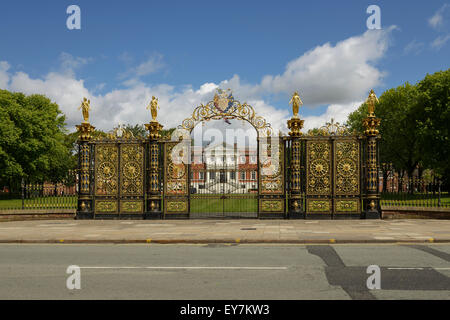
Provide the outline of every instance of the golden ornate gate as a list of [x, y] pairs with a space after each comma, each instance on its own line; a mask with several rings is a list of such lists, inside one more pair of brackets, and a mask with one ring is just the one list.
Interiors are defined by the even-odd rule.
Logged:
[[[363, 120], [364, 134], [358, 135], [347, 133], [344, 127], [332, 121], [322, 128], [304, 135], [301, 131], [304, 122], [298, 115], [299, 107], [302, 103], [297, 92], [292, 99], [294, 115], [288, 122], [289, 136], [277, 137], [269, 123], [262, 117], [257, 115], [252, 106], [235, 100], [230, 91], [218, 90], [213, 100], [194, 109], [192, 116], [184, 120], [177, 130], [174, 140], [162, 140], [160, 133], [162, 126], [156, 120], [158, 101], [154, 96], [149, 106], [153, 120], [145, 125], [149, 133], [147, 137], [139, 139], [120, 127], [106, 137], [92, 140], [95, 128], [88, 122], [90, 103], [86, 98], [82, 103], [84, 122], [77, 126], [79, 137], [78, 203], [77, 218], [138, 218], [191, 217], [193, 199], [206, 213], [215, 211], [204, 200], [211, 199], [222, 204], [222, 212], [230, 212], [239, 217], [306, 218], [312, 217], [323, 218], [351, 217], [356, 218], [380, 218], [381, 209], [378, 188], [378, 145], [380, 120], [374, 114], [377, 98], [372, 90], [367, 100], [369, 115]], [[251, 151], [258, 158], [255, 165], [240, 168], [235, 161], [234, 169], [223, 165], [218, 169], [205, 166], [195, 167], [191, 166], [191, 132], [198, 123], [222, 119], [226, 121], [232, 119], [245, 120], [257, 131], [257, 148]], [[215, 170], [212, 180], [220, 189], [209, 188], [208, 192], [197, 192], [206, 188], [204, 181]], [[247, 203], [244, 209], [234, 209], [234, 203]], [[191, 175], [196, 169], [199, 176], [194, 184]], [[250, 185], [239, 186], [239, 182], [251, 180]], [[226, 190], [222, 188], [227, 183], [233, 187]], [[230, 207], [225, 210], [226, 200]], [[251, 215], [238, 215], [245, 212]], [[243, 152], [250, 154], [250, 149]], [[234, 185], [228, 182], [235, 180]]]
[[94, 158], [94, 179], [93, 183], [94, 195], [93, 203], [94, 209], [94, 216], [113, 217], [118, 215], [125, 216], [130, 215], [143, 214], [145, 205], [144, 200], [144, 189], [145, 177], [144, 173], [145, 145], [143, 141], [138, 139], [133, 138], [125, 132], [122, 136], [112, 135], [107, 138], [92, 142]]

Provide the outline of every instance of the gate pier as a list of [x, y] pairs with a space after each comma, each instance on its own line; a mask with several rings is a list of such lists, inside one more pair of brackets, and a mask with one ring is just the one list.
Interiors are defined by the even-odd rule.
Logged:
[[76, 127], [79, 134], [78, 143], [79, 159], [78, 168], [79, 166], [78, 175], [78, 195], [77, 212], [76, 219], [92, 219], [94, 215], [93, 200], [92, 193], [93, 189], [91, 183], [91, 177], [93, 176], [91, 162], [91, 156], [92, 152], [90, 142], [92, 138], [91, 134], [95, 128], [86, 120], [81, 125], [77, 125]]
[[146, 177], [147, 181], [146, 188], [146, 209], [144, 215], [144, 219], [160, 219], [162, 216], [162, 208], [161, 204], [162, 198], [161, 193], [160, 154], [161, 154], [159, 141], [161, 137], [160, 130], [164, 127], [155, 120], [145, 125], [146, 129], [149, 130], [147, 155], [148, 159], [146, 162]]

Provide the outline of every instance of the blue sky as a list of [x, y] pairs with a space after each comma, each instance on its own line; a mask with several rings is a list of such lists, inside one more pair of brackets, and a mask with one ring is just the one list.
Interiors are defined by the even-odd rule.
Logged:
[[[144, 108], [153, 94], [160, 98], [162, 123], [169, 127], [177, 125], [200, 103], [210, 99], [216, 87], [232, 87], [236, 97], [249, 102], [271, 121], [282, 126], [290, 115], [289, 99], [294, 89], [298, 89], [303, 97], [304, 106], [301, 111], [306, 127], [318, 126], [333, 117], [341, 121], [366, 97], [371, 86], [379, 95], [385, 90], [408, 81], [414, 83], [429, 73], [448, 69], [450, 53], [450, 1], [256, 1], [252, 0], [224, 1], [25, 1], [17, 0], [2, 3], [0, 14], [0, 88], [29, 93], [44, 93], [59, 104], [68, 117], [69, 127], [81, 120], [81, 114], [76, 109], [85, 95], [92, 99], [93, 120], [100, 128], [109, 129], [121, 122], [144, 123], [149, 114]], [[68, 30], [66, 26], [66, 7], [76, 3], [81, 9], [81, 30]], [[381, 30], [368, 30], [366, 8], [373, 3], [381, 8]]]

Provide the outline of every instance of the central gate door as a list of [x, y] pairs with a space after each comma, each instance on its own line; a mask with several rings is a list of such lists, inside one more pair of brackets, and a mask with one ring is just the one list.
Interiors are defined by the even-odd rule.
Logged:
[[133, 139], [128, 141], [110, 141], [104, 140], [93, 143], [94, 159], [94, 212], [95, 216], [115, 218], [130, 216], [135, 216], [144, 212], [144, 144], [142, 141]]
[[198, 150], [197, 154], [193, 152], [193, 162], [189, 167], [189, 191], [190, 217], [197, 218], [254, 218], [258, 217], [258, 181], [257, 148], [243, 148], [239, 149], [235, 146], [231, 146], [224, 143], [209, 148]]

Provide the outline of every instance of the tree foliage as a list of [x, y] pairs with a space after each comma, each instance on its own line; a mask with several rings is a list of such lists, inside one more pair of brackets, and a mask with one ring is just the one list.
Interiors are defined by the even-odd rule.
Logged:
[[[450, 70], [438, 72], [432, 75], [428, 75], [421, 81], [415, 85], [407, 84], [385, 91], [380, 97], [375, 109], [376, 116], [381, 119], [380, 130], [381, 137], [380, 150], [381, 162], [392, 163], [397, 171], [406, 171], [410, 177], [415, 168], [419, 167], [420, 170], [427, 168], [443, 176], [450, 177], [449, 162], [450, 143], [449, 139], [450, 107]], [[349, 115], [347, 123], [352, 130], [363, 133], [362, 121], [367, 115], [367, 105], [364, 103], [355, 111]]]
[[0, 183], [15, 187], [19, 186], [21, 178], [26, 178], [29, 182], [48, 181], [56, 181], [65, 177], [69, 169], [73, 169], [76, 163], [70, 151], [70, 145], [73, 141], [65, 135], [65, 117], [61, 112], [57, 104], [53, 103], [43, 95], [33, 95], [27, 96], [21, 93], [14, 93], [4, 90], [0, 90]]

